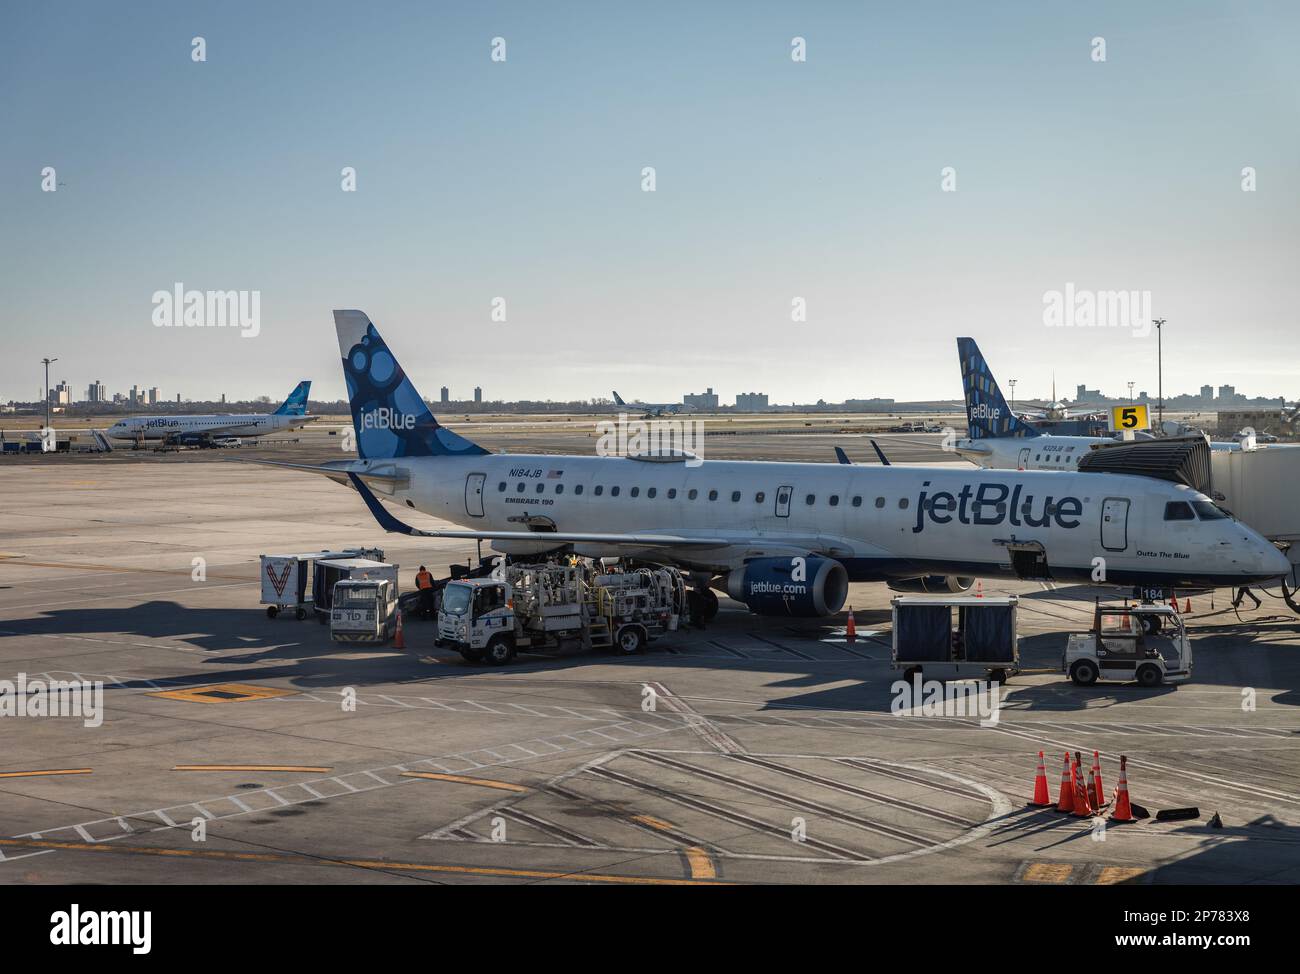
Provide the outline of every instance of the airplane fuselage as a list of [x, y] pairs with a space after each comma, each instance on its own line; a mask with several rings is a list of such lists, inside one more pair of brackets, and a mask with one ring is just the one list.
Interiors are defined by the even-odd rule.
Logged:
[[232, 414], [219, 415], [143, 416], [124, 419], [110, 427], [107, 432], [110, 437], [121, 440], [162, 440], [189, 435], [216, 437], [254, 437], [297, 429], [315, 420], [315, 416], [275, 414]]
[[[693, 570], [720, 573], [740, 567], [748, 559], [816, 551], [842, 563], [854, 581], [902, 579], [928, 574], [993, 576], [1012, 573], [1007, 546], [1041, 545], [1052, 579], [1177, 586], [1238, 585], [1278, 576], [1286, 562], [1272, 545], [1233, 518], [1166, 520], [1168, 504], [1207, 499], [1188, 487], [1144, 477], [1095, 473], [1058, 473], [745, 461], [664, 461], [633, 458], [492, 454], [466, 457], [395, 458], [351, 463], [351, 470], [393, 473], [404, 479], [385, 497], [472, 530], [532, 530], [540, 532], [539, 542], [495, 541], [492, 546], [512, 554], [546, 550], [545, 531], [665, 533], [736, 540], [714, 548], [656, 547], [641, 556]], [[572, 550], [587, 556], [631, 554], [626, 548], [576, 543]]]

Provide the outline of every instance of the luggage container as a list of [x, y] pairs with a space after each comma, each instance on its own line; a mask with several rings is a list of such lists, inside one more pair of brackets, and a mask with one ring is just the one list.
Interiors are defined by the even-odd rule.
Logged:
[[922, 673], [937, 679], [981, 676], [999, 684], [1020, 671], [1017, 625], [1018, 597], [951, 597], [899, 596], [892, 599], [893, 617], [892, 669], [902, 669], [906, 681]]
[[359, 547], [346, 549], [299, 553], [263, 554], [260, 558], [261, 604], [265, 605], [268, 618], [276, 618], [281, 612], [292, 610], [300, 621], [315, 607], [313, 595], [308, 591], [310, 583], [314, 590], [313, 567], [317, 561], [332, 559], [365, 558], [382, 562], [384, 555], [383, 549]]

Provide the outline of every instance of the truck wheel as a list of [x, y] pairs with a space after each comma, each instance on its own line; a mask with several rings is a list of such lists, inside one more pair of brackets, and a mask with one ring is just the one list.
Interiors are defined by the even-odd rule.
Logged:
[[463, 648], [459, 652], [466, 661], [476, 663], [481, 661], [483, 657], [483, 650], [477, 649]]
[[490, 640], [484, 651], [484, 659], [490, 664], [496, 666], [504, 665], [510, 662], [515, 656], [515, 648], [511, 639], [504, 635], [496, 635]]
[[1098, 679], [1098, 668], [1091, 660], [1078, 660], [1071, 666], [1069, 675], [1074, 684], [1080, 686], [1092, 686]]
[[1153, 665], [1148, 664], [1140, 667], [1137, 672], [1137, 682], [1144, 687], [1154, 687], [1159, 685], [1162, 680], [1162, 675], [1160, 669]]
[[295, 617], [297, 621], [303, 621], [306, 617], [306, 610], [300, 607], [295, 610]]
[[989, 682], [997, 685], [1005, 684], [1007, 677], [1007, 670], [999, 668], [990, 671], [988, 675]]
[[647, 642], [646, 631], [640, 625], [628, 625], [621, 628], [617, 633], [616, 644], [621, 653], [627, 655], [633, 655], [642, 652]]
[[277, 606], [273, 605], [269, 605], [266, 610], [266, 614], [269, 619], [274, 619], [278, 616], [279, 610]]
[[905, 682], [911, 683], [915, 677], [920, 675], [922, 671], [920, 667], [909, 667], [904, 670], [902, 675]]

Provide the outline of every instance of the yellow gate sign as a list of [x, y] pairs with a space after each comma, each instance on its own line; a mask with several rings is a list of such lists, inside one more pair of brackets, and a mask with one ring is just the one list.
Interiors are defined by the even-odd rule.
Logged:
[[1113, 407], [1110, 411], [1110, 429], [1118, 431], [1131, 430], [1144, 430], [1149, 428], [1149, 418], [1148, 409], [1145, 404], [1136, 404]]

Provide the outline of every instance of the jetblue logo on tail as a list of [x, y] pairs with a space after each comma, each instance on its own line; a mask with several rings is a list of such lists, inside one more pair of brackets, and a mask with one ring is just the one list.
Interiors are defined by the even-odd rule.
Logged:
[[1014, 437], [1030, 437], [1041, 435], [1033, 427], [1016, 417], [1007, 404], [974, 339], [963, 337], [957, 339], [967, 411], [969, 435], [972, 439]]
[[303, 380], [295, 388], [276, 411], [276, 415], [305, 415], [311, 383], [309, 380]]
[[390, 408], [380, 407], [370, 412], [362, 414], [362, 429], [399, 430], [415, 430], [416, 422], [415, 415], [401, 414]]

